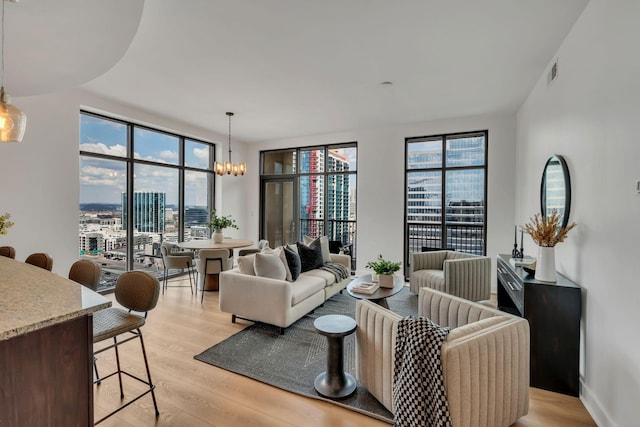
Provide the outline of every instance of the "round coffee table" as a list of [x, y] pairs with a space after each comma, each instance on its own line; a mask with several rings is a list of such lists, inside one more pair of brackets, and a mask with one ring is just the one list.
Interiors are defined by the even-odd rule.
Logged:
[[326, 336], [328, 345], [327, 364], [327, 370], [321, 373], [315, 378], [314, 385], [317, 392], [323, 396], [335, 399], [344, 398], [349, 396], [355, 391], [357, 384], [355, 378], [348, 373], [344, 372], [343, 362], [344, 360], [343, 345], [344, 337], [353, 333], [356, 329], [356, 321], [350, 317], [342, 315], [326, 315], [318, 318], [314, 321], [314, 326], [319, 334]]
[[386, 299], [400, 292], [404, 286], [404, 280], [401, 276], [394, 275], [394, 284], [393, 288], [386, 288], [380, 287], [372, 294], [367, 294], [355, 292], [351, 289], [363, 282], [371, 282], [372, 278], [371, 275], [366, 275], [353, 279], [346, 288], [349, 295], [357, 299], [365, 299], [370, 300], [380, 305], [385, 308], [389, 309]]

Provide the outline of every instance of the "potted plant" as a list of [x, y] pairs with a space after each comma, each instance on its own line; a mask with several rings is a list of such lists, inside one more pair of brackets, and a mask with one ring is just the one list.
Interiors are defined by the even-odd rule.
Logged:
[[535, 274], [535, 279], [541, 281], [552, 282], [556, 282], [555, 255], [555, 246], [565, 240], [568, 232], [576, 226], [575, 222], [563, 228], [560, 227], [560, 215], [555, 208], [549, 216], [543, 216], [537, 213], [530, 220], [530, 222], [523, 227], [523, 231], [531, 236], [532, 240], [538, 245], [538, 256], [536, 261]]
[[217, 216], [215, 208], [210, 215], [209, 229], [213, 230], [212, 238], [215, 243], [221, 243], [223, 240], [223, 230], [226, 228], [233, 228], [238, 229], [234, 219], [230, 216]]
[[0, 235], [4, 235], [7, 234], [9, 228], [13, 226], [15, 224], [8, 219], [12, 216], [8, 213], [3, 214], [5, 215], [0, 215]]
[[393, 275], [400, 269], [401, 263], [399, 262], [394, 262], [384, 259], [380, 253], [375, 261], [370, 261], [366, 264], [366, 268], [372, 269], [378, 277], [380, 287], [393, 288], [394, 282]]

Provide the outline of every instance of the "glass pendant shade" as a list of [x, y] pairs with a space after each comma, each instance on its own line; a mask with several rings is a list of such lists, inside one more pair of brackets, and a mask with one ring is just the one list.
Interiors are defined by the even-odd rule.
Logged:
[[26, 127], [26, 115], [21, 110], [10, 103], [10, 99], [2, 87], [0, 90], [0, 142], [21, 142], [23, 138]]

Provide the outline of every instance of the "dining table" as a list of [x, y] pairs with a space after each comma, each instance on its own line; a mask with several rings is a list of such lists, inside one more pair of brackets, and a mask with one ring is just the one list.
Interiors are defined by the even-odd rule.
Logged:
[[[205, 239], [185, 241], [177, 244], [180, 248], [193, 250], [214, 249], [232, 249], [241, 248], [253, 245], [253, 240], [245, 239], [224, 238], [222, 242], [217, 243], [212, 239]], [[203, 290], [208, 291], [215, 291], [219, 290], [218, 275], [205, 275], [203, 287]]]
[[245, 247], [253, 245], [253, 241], [246, 239], [224, 238], [222, 242], [217, 243], [212, 239], [191, 240], [177, 243], [178, 247], [185, 249], [197, 250], [206, 249], [232, 249]]

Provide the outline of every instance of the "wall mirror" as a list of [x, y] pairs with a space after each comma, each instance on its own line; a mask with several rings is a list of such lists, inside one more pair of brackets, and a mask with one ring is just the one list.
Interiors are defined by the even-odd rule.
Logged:
[[567, 227], [569, 218], [571, 201], [571, 188], [569, 172], [566, 162], [562, 156], [558, 155], [554, 155], [548, 159], [543, 170], [540, 195], [541, 201], [541, 213], [544, 217], [550, 215], [555, 208], [560, 215], [560, 229]]

